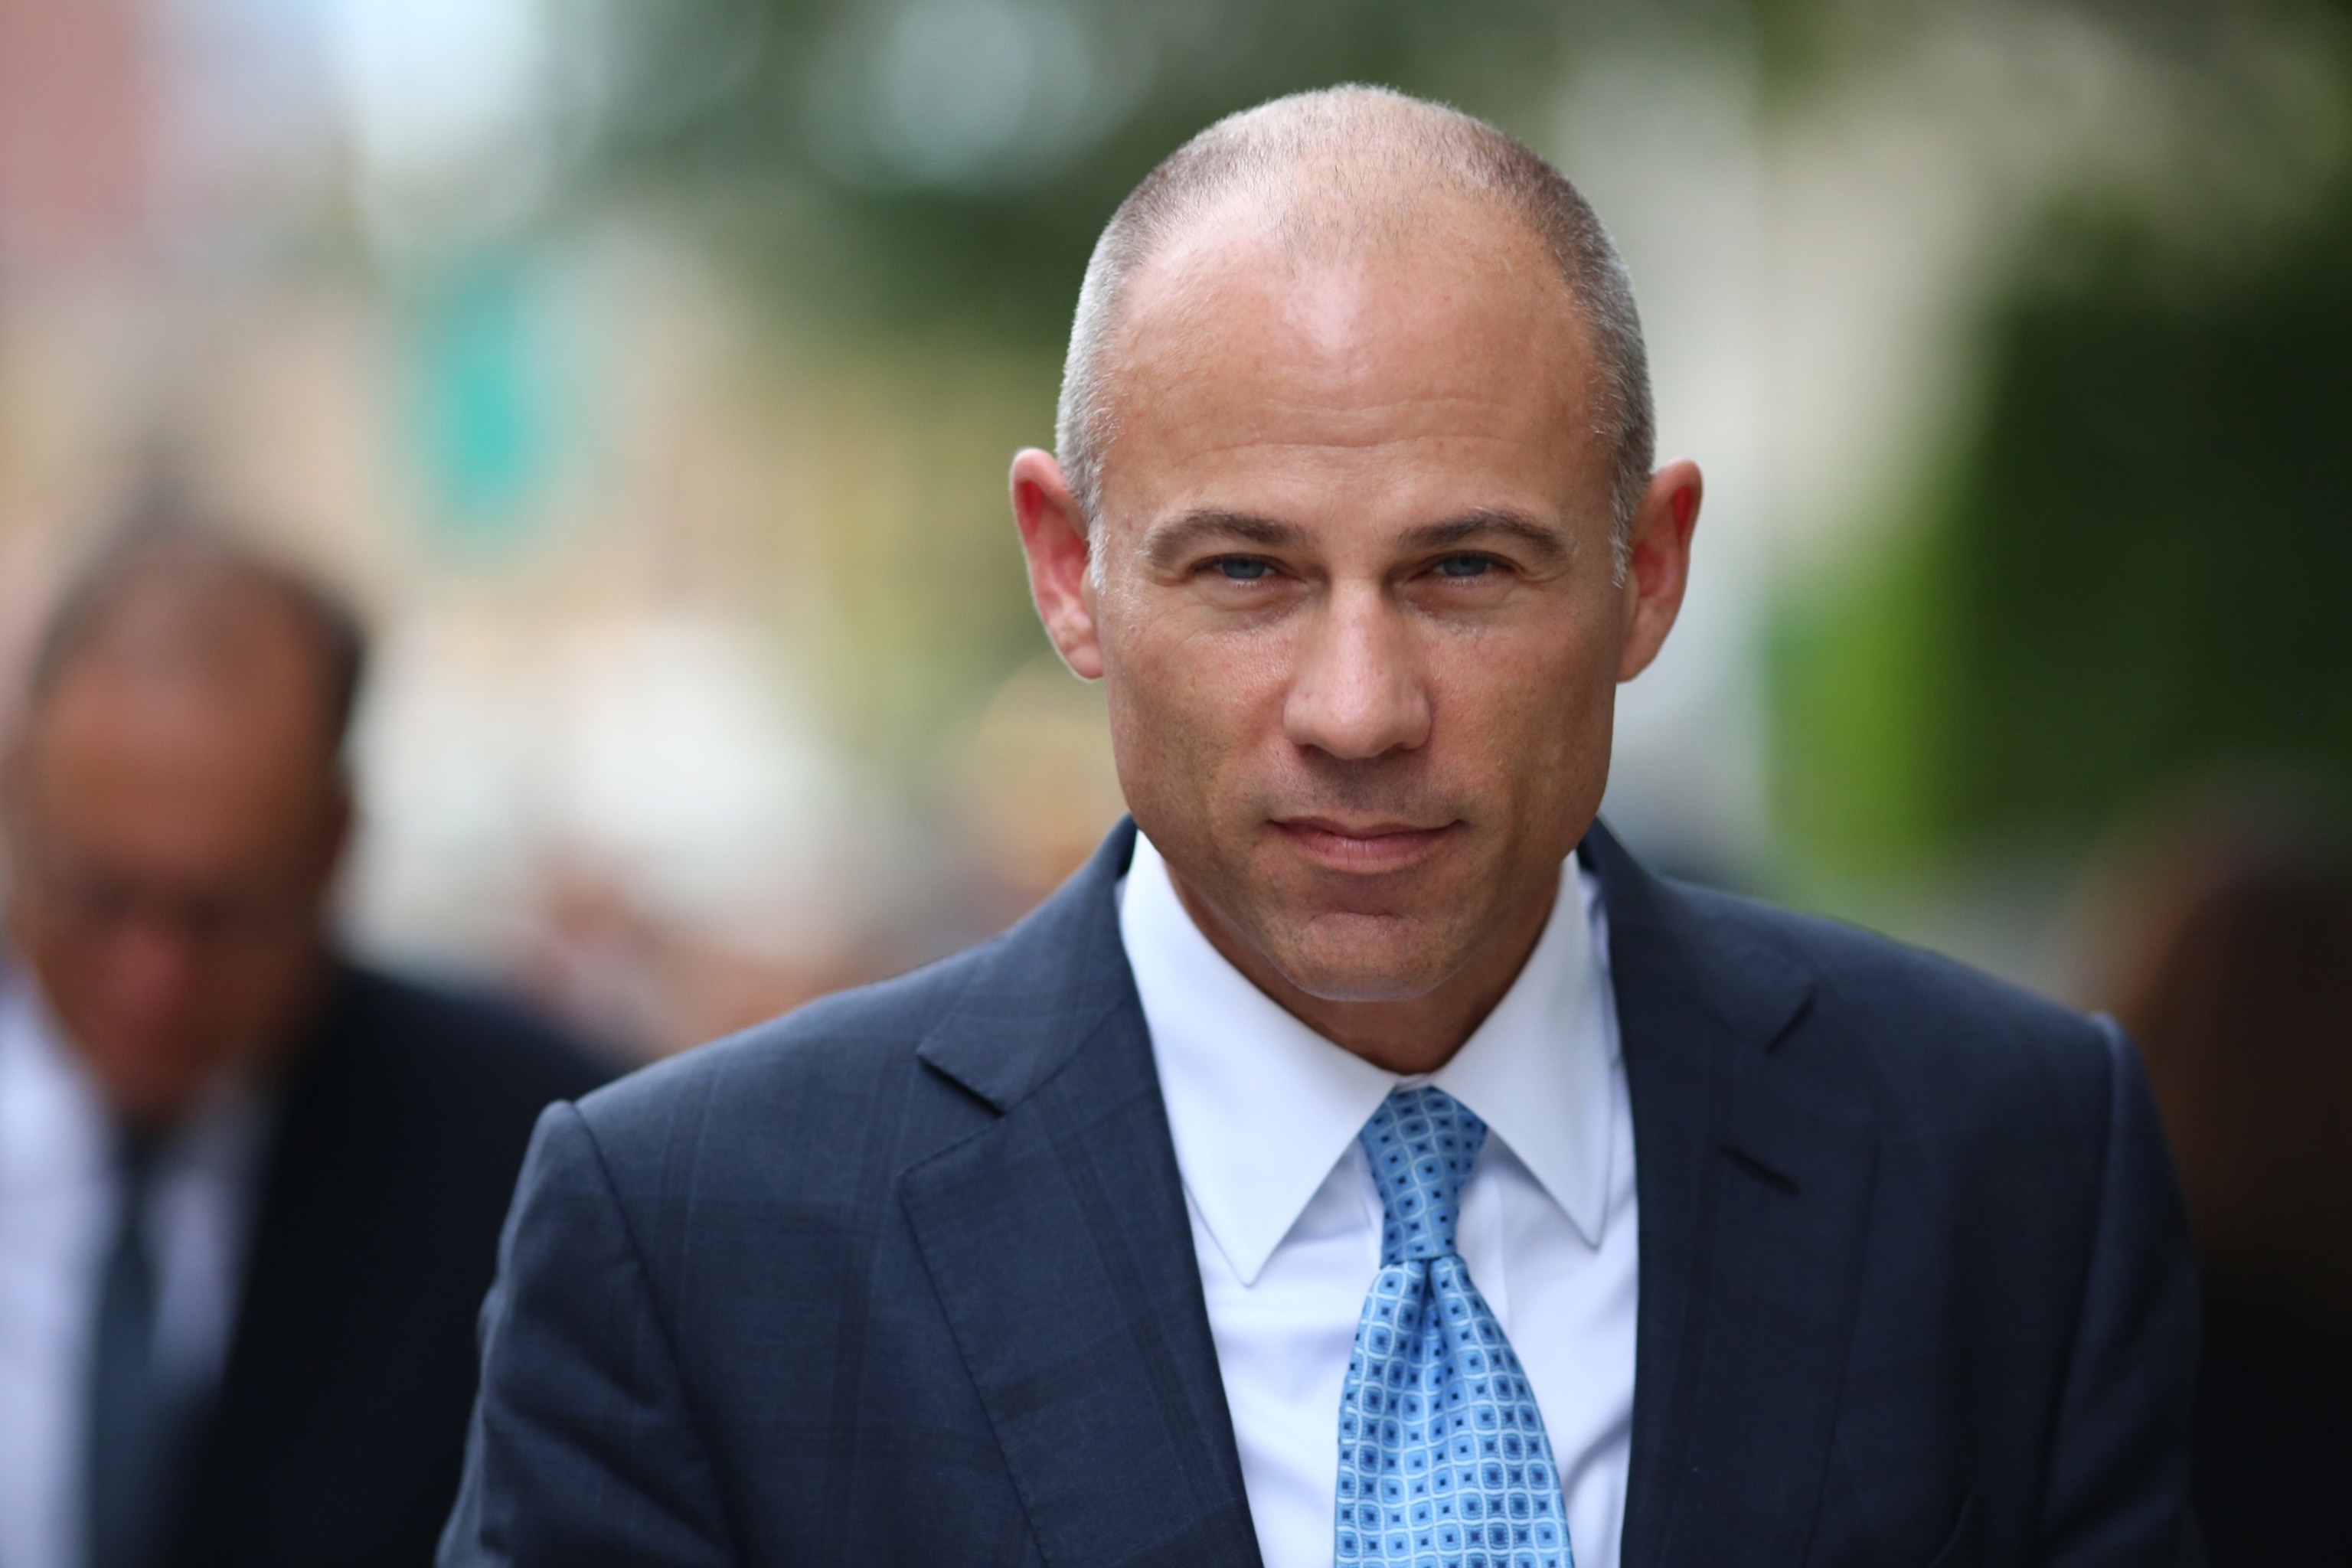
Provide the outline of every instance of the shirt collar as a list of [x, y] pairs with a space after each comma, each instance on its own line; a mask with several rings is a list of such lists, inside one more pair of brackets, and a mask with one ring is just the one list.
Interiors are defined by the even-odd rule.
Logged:
[[[1149, 1027], [1180, 1170], [1201, 1217], [1241, 1281], [1251, 1284], [1381, 1102], [1402, 1079], [1332, 1044], [1258, 990], [1205, 939], [1182, 907], [1158, 851], [1139, 833], [1120, 900], [1121, 932]], [[1610, 1079], [1616, 1052], [1600, 955], [1598, 889], [1570, 857], [1563, 869], [1562, 898], [1513, 986], [1454, 1058], [1429, 1079], [1473, 1110], [1524, 1164], [1591, 1247], [1601, 1241], [1611, 1157]]]

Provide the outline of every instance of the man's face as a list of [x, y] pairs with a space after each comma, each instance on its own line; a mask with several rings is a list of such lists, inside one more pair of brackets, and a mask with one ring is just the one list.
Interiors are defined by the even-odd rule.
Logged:
[[317, 976], [321, 912], [344, 830], [344, 805], [308, 696], [294, 678], [236, 700], [92, 671], [68, 673], [34, 717], [8, 764], [9, 926], [68, 1040], [89, 1064], [118, 1116], [135, 1123], [165, 1125], [184, 1113], [224, 1073], [279, 1046], [299, 1022]]
[[1593, 433], [1595, 374], [1585, 332], [1538, 242], [1486, 213], [1445, 206], [1412, 239], [1344, 261], [1301, 262], [1212, 223], [1147, 267], [1129, 295], [1114, 447], [1105, 468], [1093, 609], [1120, 775], [1132, 812], [1196, 905], [1306, 994], [1329, 1002], [1393, 1002], [1428, 995], [1496, 942], [1540, 927], [1566, 856], [1595, 815], [1607, 774], [1613, 701], [1639, 594], [1612, 572], [1609, 453]]

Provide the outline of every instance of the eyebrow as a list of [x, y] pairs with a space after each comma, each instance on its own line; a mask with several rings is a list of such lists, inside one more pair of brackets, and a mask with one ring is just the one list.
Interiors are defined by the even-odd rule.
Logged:
[[[1188, 513], [1151, 532], [1146, 549], [1152, 566], [1167, 570], [1203, 542], [1227, 542], [1272, 550], [1297, 549], [1307, 541], [1307, 531], [1297, 525], [1246, 513], [1211, 509]], [[1488, 536], [1500, 535], [1517, 541], [1549, 563], [1567, 558], [1570, 549], [1560, 530], [1523, 513], [1503, 509], [1478, 509], [1454, 519], [1418, 526], [1405, 531], [1399, 542], [1409, 552], [1434, 552], [1470, 544]]]
[[1250, 514], [1214, 510], [1192, 511], [1152, 531], [1146, 546], [1150, 563], [1162, 571], [1174, 565], [1189, 552], [1205, 542], [1225, 541], [1275, 550], [1296, 548], [1307, 541], [1306, 531], [1295, 525]]
[[1407, 548], [1418, 551], [1439, 551], [1476, 542], [1482, 538], [1498, 534], [1518, 542], [1549, 563], [1562, 560], [1570, 553], [1570, 544], [1560, 530], [1526, 514], [1507, 510], [1480, 509], [1449, 521], [1423, 525], [1408, 531], [1402, 538]]

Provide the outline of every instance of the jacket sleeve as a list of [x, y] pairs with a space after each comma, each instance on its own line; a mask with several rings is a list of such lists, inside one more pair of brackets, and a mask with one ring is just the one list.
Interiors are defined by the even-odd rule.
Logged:
[[557, 1103], [541, 1116], [502, 1237], [498, 1279], [485, 1303], [479, 1329], [481, 1375], [459, 1495], [439, 1546], [440, 1568], [592, 1568], [600, 1563], [696, 1568], [734, 1562], [716, 1475], [688, 1405], [668, 1331], [658, 1316], [641, 1255], [592, 1131], [574, 1107]]
[[2059, 1408], [2042, 1523], [2042, 1562], [2055, 1568], [2163, 1568], [2199, 1560], [2189, 1509], [2191, 1409], [2200, 1334], [2195, 1261], [2168, 1149], [2135, 1046], [2111, 1020], [2100, 1019], [2109, 1057], [2107, 1139], [2098, 1216], [2079, 1321]]

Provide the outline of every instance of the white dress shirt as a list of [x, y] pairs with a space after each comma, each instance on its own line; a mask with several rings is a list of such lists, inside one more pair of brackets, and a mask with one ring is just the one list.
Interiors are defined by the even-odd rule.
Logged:
[[1153, 1045], [1247, 1496], [1266, 1568], [1328, 1568], [1334, 1555], [1339, 1405], [1361, 1309], [1381, 1262], [1382, 1205], [1357, 1134], [1399, 1083], [1433, 1082], [1475, 1112], [1491, 1131], [1463, 1195], [1457, 1241], [1472, 1279], [1498, 1318], [1531, 1383], [1556, 1458], [1577, 1568], [1617, 1568], [1630, 1455], [1638, 1276], [1633, 1128], [1607, 969], [1605, 917], [1597, 883], [1569, 859], [1554, 914], [1514, 985], [1451, 1062], [1427, 1078], [1399, 1079], [1323, 1038], [1257, 989], [1212, 946], [1181, 907], [1160, 855], [1140, 835], [1120, 897], [1121, 931]]
[[[90, 1341], [105, 1256], [116, 1224], [118, 1195], [108, 1115], [92, 1076], [67, 1045], [22, 969], [0, 966], [0, 1563], [8, 1568], [77, 1568], [82, 1560], [82, 1471]], [[253, 1190], [268, 1121], [259, 1099], [242, 1084], [227, 1084], [213, 1094], [163, 1149], [147, 1220], [158, 1278], [156, 1351], [160, 1373], [193, 1396], [207, 1391], [219, 1375], [241, 1283]]]

